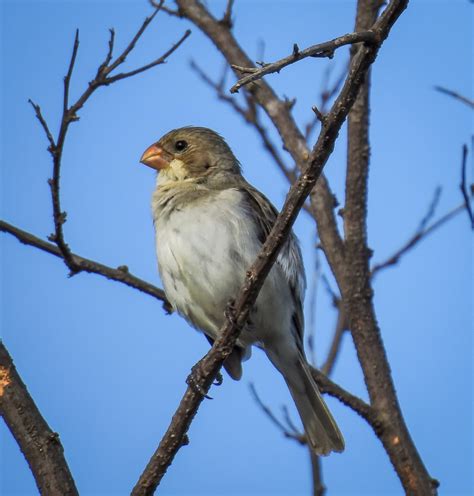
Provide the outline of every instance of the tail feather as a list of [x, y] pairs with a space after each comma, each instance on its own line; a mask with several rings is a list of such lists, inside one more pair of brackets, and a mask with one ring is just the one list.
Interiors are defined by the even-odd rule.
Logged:
[[296, 367], [292, 369], [291, 374], [283, 373], [284, 377], [294, 401], [302, 421], [307, 437], [308, 442], [316, 454], [325, 456], [333, 451], [338, 452], [343, 452], [345, 444], [343, 437], [336, 423], [324, 401], [312, 376], [308, 365], [303, 357], [299, 357]]

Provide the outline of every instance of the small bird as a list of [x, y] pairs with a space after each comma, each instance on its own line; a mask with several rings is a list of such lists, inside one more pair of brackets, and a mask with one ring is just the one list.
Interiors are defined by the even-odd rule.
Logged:
[[[246, 272], [256, 258], [277, 217], [277, 211], [266, 197], [246, 181], [242, 175], [240, 163], [222, 137], [210, 129], [202, 127], [183, 127], [169, 132], [145, 150], [140, 162], [158, 171], [155, 189], [152, 196], [152, 209], [159, 271], [167, 297], [173, 307], [190, 325], [203, 332], [211, 344], [217, 337], [219, 329], [224, 322], [226, 306], [237, 294], [244, 281]], [[304, 326], [303, 303], [306, 284], [301, 252], [296, 236], [292, 232], [284, 245], [261, 290], [247, 324], [241, 333], [234, 350], [224, 363], [224, 368], [233, 379], [238, 380], [242, 377], [242, 361], [250, 357], [252, 344], [262, 348], [272, 363], [283, 376], [302, 420], [309, 446], [319, 455], [326, 455], [333, 451], [342, 452], [344, 448], [343, 436], [322, 398], [306, 361], [303, 343]]]

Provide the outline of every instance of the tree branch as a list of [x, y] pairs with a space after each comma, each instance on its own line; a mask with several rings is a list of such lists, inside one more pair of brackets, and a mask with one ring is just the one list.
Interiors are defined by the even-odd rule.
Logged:
[[[437, 483], [432, 480], [427, 471], [406, 426], [398, 401], [388, 361], [374, 309], [369, 264], [371, 253], [367, 244], [367, 186], [370, 150], [368, 133], [369, 123], [369, 97], [370, 75], [368, 75], [348, 119], [348, 154], [346, 184], [346, 201], [343, 213], [345, 238], [345, 270], [336, 277], [341, 293], [360, 364], [362, 368], [372, 407], [376, 410], [381, 421], [377, 433], [388, 455], [407, 494], [436, 494]], [[379, 9], [382, 4], [382, 0], [358, 0], [355, 31], [366, 29], [374, 23]], [[391, 2], [372, 27], [373, 30], [380, 29], [390, 15], [405, 8], [408, 2]], [[354, 46], [351, 51], [352, 66], [362, 50], [371, 50], [364, 44], [357, 52]]]
[[474, 229], [474, 214], [471, 205], [471, 201], [470, 197], [474, 192], [474, 185], [471, 184], [470, 187], [471, 192], [469, 192], [467, 185], [467, 166], [468, 148], [466, 144], [464, 144], [462, 149], [461, 172], [461, 178], [460, 189], [464, 199], [465, 203], [466, 210], [471, 224], [471, 229]]
[[257, 404], [269, 419], [280, 431], [286, 438], [292, 439], [296, 441], [300, 444], [306, 444], [306, 436], [300, 432], [295, 429], [294, 426], [286, 426], [281, 422], [267, 405], [263, 402], [258, 394], [254, 385], [251, 382], [249, 386], [252, 395], [254, 399]]
[[219, 100], [223, 101], [231, 106], [237, 114], [241, 116], [246, 122], [254, 127], [261, 139], [264, 147], [270, 155], [278, 167], [282, 172], [291, 185], [296, 180], [296, 173], [288, 167], [276, 147], [270, 139], [268, 135], [267, 131], [261, 122], [258, 116], [258, 111], [250, 97], [247, 97], [247, 109], [238, 104], [235, 98], [227, 94], [224, 88], [225, 80], [224, 76], [220, 82], [216, 83], [192, 60], [191, 67], [207, 85], [213, 88]]
[[365, 43], [377, 43], [377, 33], [370, 31], [357, 32], [346, 34], [332, 40], [312, 46], [300, 51], [297, 45], [295, 44], [291, 55], [272, 63], [264, 64], [262, 68], [248, 67], [244, 67], [236, 65], [231, 66], [241, 73], [250, 73], [249, 75], [241, 78], [230, 89], [231, 93], [236, 93], [242, 87], [260, 79], [264, 76], [272, 73], [279, 72], [284, 68], [305, 58], [310, 57], [325, 57], [332, 58], [334, 54], [335, 50], [343, 46], [364, 42]]
[[[310, 153], [303, 135], [298, 128], [292, 116], [291, 109], [286, 102], [278, 98], [274, 91], [265, 80], [261, 80], [248, 88], [253, 99], [267, 114], [282, 138], [284, 149], [288, 151], [300, 170], [303, 171], [306, 166]], [[201, 2], [194, 0], [176, 0], [179, 11], [179, 16], [187, 18], [203, 31], [216, 46], [230, 65], [236, 65], [248, 67], [254, 64], [241, 48], [229, 29], [223, 25], [211, 15]], [[311, 195], [312, 211], [317, 221], [319, 235], [324, 252], [333, 265], [337, 263], [343, 263], [343, 245], [338, 231], [334, 213], [334, 197], [323, 174]]]
[[[326, 118], [318, 139], [310, 155], [307, 167], [290, 189], [283, 208], [277, 219], [256, 260], [247, 272], [244, 284], [236, 297], [235, 304], [230, 307], [225, 320], [211, 349], [194, 367], [188, 379], [188, 386], [168, 429], [132, 492], [133, 496], [153, 494], [177, 452], [186, 440], [187, 432], [196, 413], [225, 359], [229, 356], [255, 302], [262, 285], [291, 229], [296, 217], [321, 174], [323, 168], [332, 151], [341, 127], [358, 94], [359, 90], [370, 67], [376, 58], [378, 50], [395, 22], [406, 6], [406, 1], [392, 0], [377, 26], [380, 30], [380, 42], [370, 46], [362, 46], [354, 58], [347, 78], [341, 92]], [[190, 0], [177, 0], [181, 11], [184, 3], [188, 7], [203, 9], [202, 5]]]
[[58, 136], [55, 141], [41, 112], [40, 106], [29, 100], [34, 109], [36, 116], [41, 124], [49, 142], [48, 150], [52, 156], [53, 164], [53, 177], [47, 181], [50, 186], [55, 230], [49, 237], [57, 246], [65, 263], [70, 271], [71, 276], [83, 270], [76, 265], [76, 261], [64, 237], [63, 225], [66, 221], [67, 213], [61, 210], [60, 191], [60, 174], [63, 150], [64, 145], [70, 124], [79, 120], [77, 113], [87, 101], [97, 88], [108, 85], [120, 80], [133, 76], [165, 62], [166, 58], [170, 56], [184, 41], [190, 34], [189, 30], [185, 32], [181, 39], [159, 58], [148, 64], [132, 71], [111, 76], [108, 75], [123, 63], [134, 48], [137, 42], [160, 9], [163, 2], [160, 3], [151, 17], [147, 17], [131, 41], [121, 54], [112, 62], [115, 35], [112, 29], [111, 31], [106, 58], [98, 68], [96, 76], [89, 84], [87, 88], [73, 105], [69, 106], [69, 91], [71, 79], [79, 47], [79, 32], [76, 30], [72, 53], [67, 73], [64, 79], [63, 110]]
[[337, 316], [336, 325], [328, 354], [326, 360], [322, 366], [321, 365], [321, 370], [325, 375], [329, 376], [332, 374], [340, 349], [342, 341], [342, 338], [346, 330], [349, 330], [347, 319], [342, 302], [339, 300], [337, 303]]
[[4, 345], [0, 339], [0, 414], [18, 444], [28, 463], [39, 491], [42, 495], [61, 496], [75, 496], [79, 494], [64, 456], [64, 451], [57, 433], [53, 432], [39, 411], [17, 371], [12, 359]]
[[463, 103], [467, 105], [471, 108], [474, 108], [474, 100], [468, 98], [464, 96], [459, 93], [449, 89], [439, 86], [434, 86], [434, 89], [442, 93], [450, 96]]
[[[163, 307], [169, 314], [172, 310], [171, 305], [167, 299], [163, 290], [158, 288], [147, 282], [142, 280], [130, 273], [126, 266], [120, 266], [115, 269], [73, 253], [71, 253], [72, 260], [79, 272], [83, 271], [104, 276], [105, 278], [119, 282], [149, 295], [163, 302]], [[59, 258], [63, 259], [63, 254], [56, 245], [43, 240], [4, 221], [0, 220], [0, 232], [9, 233], [18, 239], [21, 243], [38, 248]]]
[[466, 206], [465, 201], [462, 204], [451, 210], [432, 223], [431, 225], [420, 231], [417, 230], [413, 236], [401, 247], [384, 261], [374, 265], [371, 271], [371, 276], [372, 278], [382, 270], [389, 267], [397, 264], [404, 255], [413, 249], [416, 245], [430, 234], [449, 221], [457, 215], [465, 210]]

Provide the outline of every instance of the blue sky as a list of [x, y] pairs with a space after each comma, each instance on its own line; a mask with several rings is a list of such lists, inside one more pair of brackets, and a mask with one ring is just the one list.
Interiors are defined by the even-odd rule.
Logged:
[[[97, 276], [82, 274], [70, 279], [61, 261], [1, 234], [1, 334], [28, 388], [51, 427], [59, 433], [81, 495], [127, 495], [167, 426], [185, 388], [188, 370], [209, 348], [205, 340], [177, 316], [165, 316], [157, 300]], [[224, 135], [242, 163], [246, 177], [281, 208], [288, 185], [263, 150], [258, 138], [189, 68], [191, 58], [218, 79], [224, 62], [212, 45], [194, 27], [192, 35], [168, 63], [138, 77], [98, 90], [81, 113], [81, 121], [70, 128], [62, 169], [62, 201], [69, 218], [64, 232], [74, 252], [112, 266], [127, 264], [133, 273], [158, 285], [149, 202], [154, 183], [153, 172], [137, 163], [143, 149], [171, 128], [192, 124], [211, 127]], [[369, 242], [376, 262], [385, 259], [414, 232], [438, 185], [443, 187], [438, 215], [462, 203], [459, 191], [461, 146], [472, 135], [472, 114], [467, 107], [432, 90], [436, 83], [472, 97], [472, 7], [467, 0], [435, 1], [413, 0], [381, 51], [373, 72], [371, 131], [372, 157], [369, 196]], [[441, 481], [441, 495], [472, 495], [473, 438], [472, 421], [472, 238], [464, 211], [407, 255], [399, 266], [381, 273], [375, 283], [375, 304], [399, 397], [410, 430], [431, 475]], [[70, 98], [80, 95], [107, 51], [108, 27], [116, 27], [116, 50], [123, 48], [150, 10], [146, 2], [78, 1], [2, 1], [1, 6], [1, 174], [1, 218], [44, 238], [53, 230], [47, 178], [52, 174], [46, 140], [27, 102], [29, 97], [40, 104], [53, 132], [57, 132], [62, 101], [62, 80], [67, 68], [75, 29], [79, 27], [81, 43]], [[245, 366], [242, 382], [228, 380], [212, 391], [213, 401], [205, 401], [190, 431], [190, 445], [181, 450], [160, 487], [163, 495], [310, 495], [309, 458], [305, 449], [284, 438], [258, 409], [247, 388], [253, 381], [263, 400], [279, 413], [283, 404], [297, 417], [283, 381], [258, 350]], [[354, 1], [236, 1], [234, 32], [251, 57], [258, 58], [262, 39], [267, 62], [288, 54], [295, 41], [302, 48], [353, 30]], [[377, 438], [361, 419], [330, 397], [329, 404], [346, 438], [347, 452], [324, 459], [324, 481], [333, 495], [401, 494], [401, 487]], [[348, 59], [343, 49], [332, 61], [309, 59], [267, 78], [279, 94], [298, 98], [293, 114], [302, 127], [311, 118], [325, 69], [332, 62], [336, 74]], [[0, 492], [8, 496], [38, 494], [24, 458], [6, 428], [1, 424]], [[131, 69], [161, 55], [190, 26], [185, 22], [159, 14], [125, 65]], [[351, 339], [346, 335], [333, 378], [347, 389], [367, 398]], [[336, 316], [322, 287], [317, 300], [317, 352], [320, 357], [326, 353]], [[338, 199], [343, 202], [345, 139], [343, 132], [325, 170]], [[295, 226], [302, 243], [308, 276], [312, 277], [314, 262], [314, 225], [303, 213]], [[223, 12], [224, 2], [208, 2], [216, 14]]]

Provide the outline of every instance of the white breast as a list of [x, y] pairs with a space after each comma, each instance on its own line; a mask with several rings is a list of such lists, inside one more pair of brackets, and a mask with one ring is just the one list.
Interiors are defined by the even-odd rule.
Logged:
[[[242, 204], [241, 193], [234, 188], [208, 195], [187, 205], [181, 203], [164, 216], [154, 204], [154, 214], [156, 238], [156, 248], [160, 273], [168, 298], [174, 307], [193, 326], [214, 338], [223, 321], [225, 308], [230, 299], [236, 296], [243, 283], [246, 271], [254, 261], [261, 247], [257, 234], [257, 225]], [[252, 320], [252, 326], [241, 335], [240, 342], [244, 345], [273, 338], [274, 335], [286, 336], [290, 327], [292, 312], [290, 289], [283, 270], [278, 266], [274, 266], [259, 296]]]

